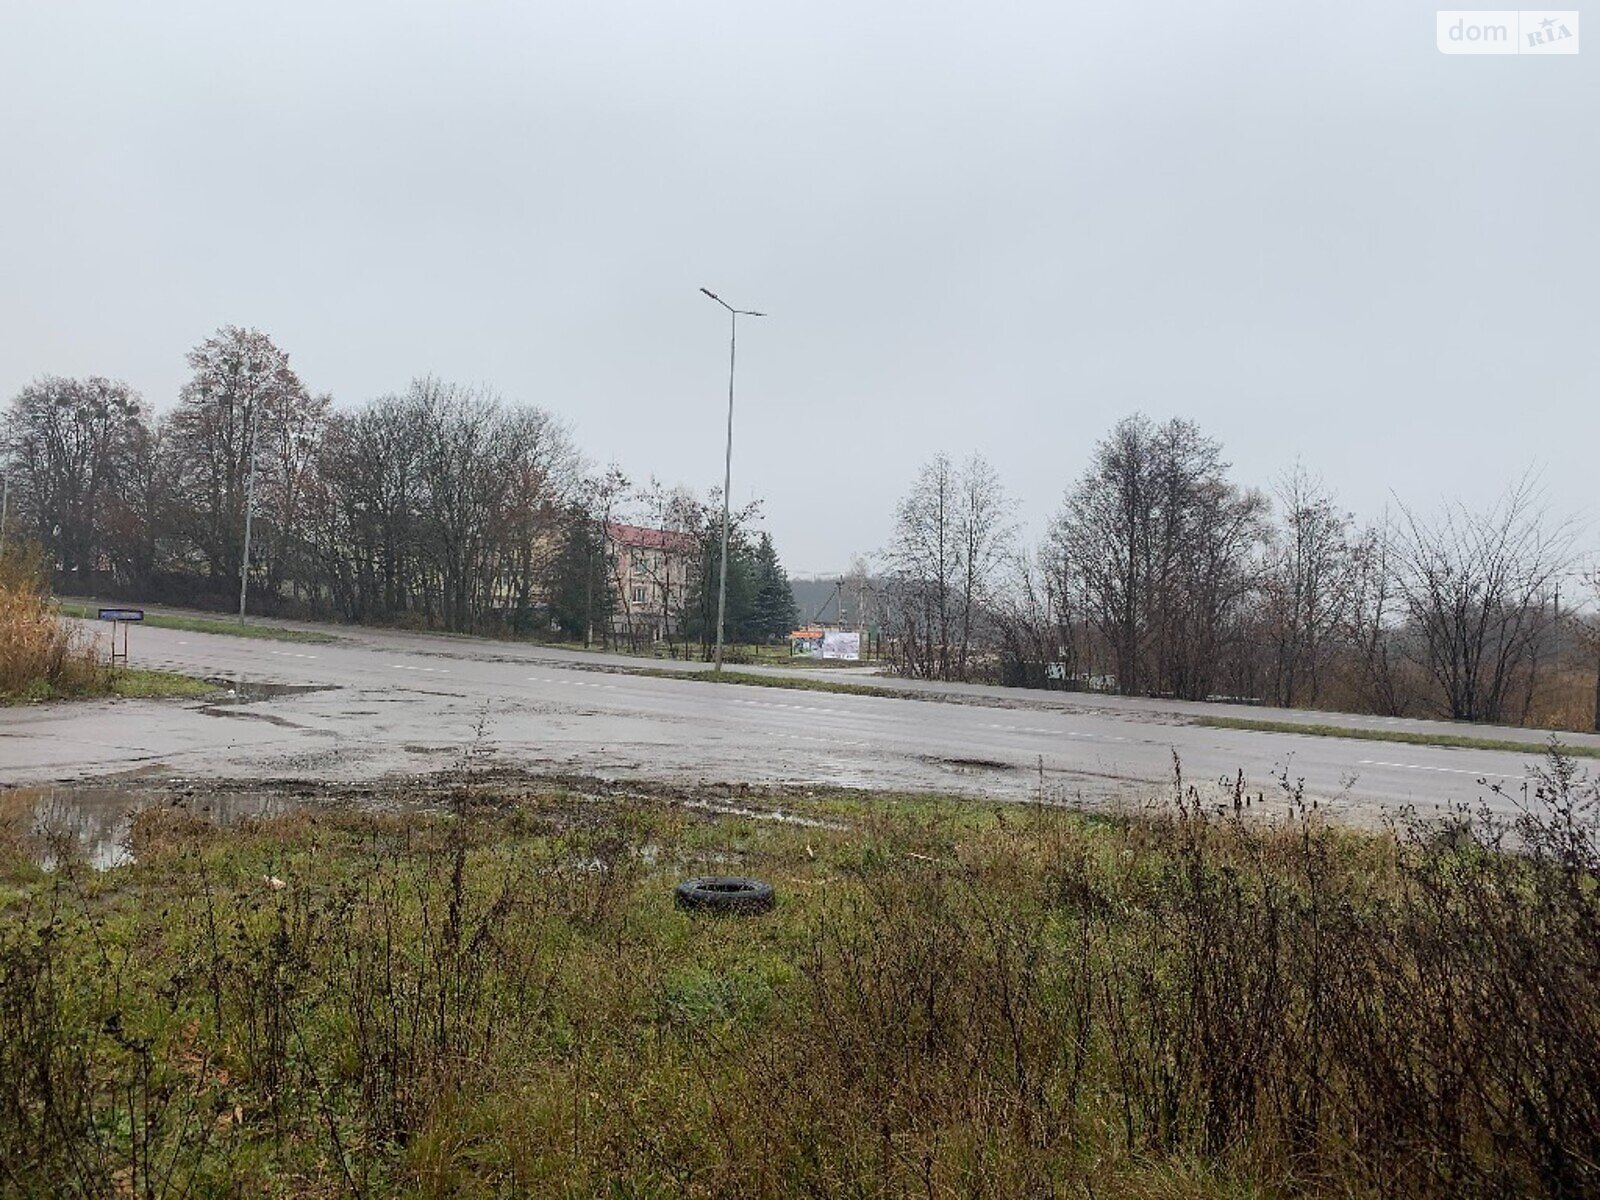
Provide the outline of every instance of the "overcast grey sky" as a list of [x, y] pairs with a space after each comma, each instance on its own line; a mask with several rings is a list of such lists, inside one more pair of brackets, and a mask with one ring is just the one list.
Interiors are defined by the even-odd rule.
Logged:
[[590, 458], [701, 487], [720, 481], [727, 322], [698, 286], [773, 315], [741, 330], [734, 498], [756, 495], [791, 570], [831, 570], [886, 542], [894, 503], [919, 464], [940, 449], [992, 458], [1037, 535], [1106, 427], [1130, 410], [1190, 417], [1223, 441], [1241, 482], [1264, 484], [1298, 456], [1364, 515], [1388, 500], [1488, 499], [1529, 465], [1540, 465], [1552, 502], [1584, 513], [1593, 549], [1600, 462], [1600, 83], [1600, 42], [1578, 57], [1445, 57], [1435, 50], [1434, 7], [1401, 0], [1309, 3], [687, 3], [55, 3], [0, 3], [0, 396], [42, 373], [117, 375], [166, 408], [185, 376], [184, 352], [224, 322], [262, 327], [287, 351], [308, 385], [352, 406], [429, 372], [548, 407], [567, 419]]

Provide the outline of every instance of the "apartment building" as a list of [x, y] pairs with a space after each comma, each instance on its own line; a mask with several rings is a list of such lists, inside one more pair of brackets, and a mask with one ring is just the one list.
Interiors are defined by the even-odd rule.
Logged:
[[612, 621], [617, 636], [658, 641], [676, 633], [687, 593], [690, 565], [695, 549], [695, 539], [688, 533], [612, 522], [607, 528], [607, 557], [617, 594]]

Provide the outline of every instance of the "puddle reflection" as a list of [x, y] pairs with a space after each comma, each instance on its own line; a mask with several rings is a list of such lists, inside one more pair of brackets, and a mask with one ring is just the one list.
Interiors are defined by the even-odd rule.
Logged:
[[133, 859], [129, 843], [134, 813], [157, 806], [181, 811], [227, 827], [245, 819], [283, 814], [300, 806], [299, 797], [277, 793], [222, 790], [213, 793], [197, 790], [174, 797], [170, 790], [131, 790], [125, 787], [79, 787], [57, 785], [11, 789], [0, 794], [0, 822], [20, 833], [38, 864], [49, 871], [58, 864], [63, 849], [77, 856], [97, 871], [130, 863]]

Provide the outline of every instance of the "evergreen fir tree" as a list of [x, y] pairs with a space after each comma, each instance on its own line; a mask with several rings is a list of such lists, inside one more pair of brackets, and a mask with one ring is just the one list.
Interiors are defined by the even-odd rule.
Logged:
[[604, 643], [614, 605], [614, 589], [606, 568], [606, 546], [602, 527], [579, 505], [573, 504], [567, 514], [560, 549], [554, 562], [549, 614], [553, 622], [568, 638], [588, 644], [590, 636]]
[[784, 637], [797, 625], [799, 614], [787, 574], [778, 558], [770, 534], [762, 532], [755, 552], [753, 568], [755, 587], [753, 622], [754, 630], [762, 640], [772, 640]]

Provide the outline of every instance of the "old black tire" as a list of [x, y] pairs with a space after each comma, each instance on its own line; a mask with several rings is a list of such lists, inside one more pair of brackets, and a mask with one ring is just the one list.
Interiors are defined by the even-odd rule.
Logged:
[[774, 890], [770, 884], [752, 878], [719, 876], [691, 879], [678, 884], [675, 890], [675, 905], [681, 910], [728, 914], [751, 914], [769, 911], [774, 906]]

